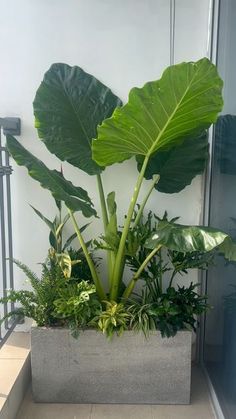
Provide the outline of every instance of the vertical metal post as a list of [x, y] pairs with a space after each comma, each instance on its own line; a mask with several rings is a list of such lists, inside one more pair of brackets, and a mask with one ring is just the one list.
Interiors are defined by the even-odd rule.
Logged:
[[[10, 134], [13, 135], [20, 135], [20, 118], [9, 117], [7, 118], [0, 118], [0, 231], [1, 243], [0, 266], [1, 266], [0, 273], [0, 278], [2, 290], [2, 296], [7, 297], [7, 289], [14, 289], [13, 264], [13, 253], [12, 230], [11, 194], [10, 181], [10, 177], [12, 170], [10, 164], [8, 151], [2, 142], [2, 129], [4, 135]], [[11, 322], [6, 319], [4, 323], [4, 329], [2, 330], [0, 325], [0, 344], [2, 344], [4, 340], [14, 326], [15, 322]], [[8, 303], [3, 303], [3, 316], [7, 316], [9, 312], [9, 307]], [[14, 310], [14, 303], [10, 303], [10, 311]]]
[[[0, 213], [1, 235], [1, 259], [2, 270], [1, 275], [2, 273], [3, 298], [4, 297], [6, 296], [7, 284], [7, 277], [6, 254], [6, 245], [5, 224], [5, 217], [4, 194], [4, 183], [3, 178], [4, 174], [3, 163], [3, 157], [4, 147], [2, 147], [1, 134], [1, 129], [0, 131]], [[7, 314], [7, 303], [4, 303], [3, 308], [3, 313], [5, 317]], [[8, 328], [8, 320], [6, 319], [4, 324], [6, 329]], [[0, 332], [1, 334], [1, 329]]]
[[[8, 170], [6, 173], [6, 190], [7, 204], [8, 234], [8, 257], [9, 277], [9, 281], [10, 289], [14, 289], [14, 285], [13, 266], [13, 248], [12, 227], [12, 215], [11, 198], [11, 194], [10, 179], [11, 171], [9, 159], [9, 154], [7, 150], [5, 150], [5, 163]], [[14, 304], [15, 303], [11, 302], [11, 312], [14, 308]]]

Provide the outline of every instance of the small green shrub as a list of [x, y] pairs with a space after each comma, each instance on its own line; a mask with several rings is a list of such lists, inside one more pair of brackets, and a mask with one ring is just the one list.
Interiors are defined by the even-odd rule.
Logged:
[[7, 297], [0, 298], [0, 303], [9, 302], [20, 303], [20, 306], [3, 317], [0, 322], [3, 322], [6, 317], [11, 317], [17, 315], [29, 317], [36, 321], [38, 326], [68, 326], [75, 338], [79, 327], [85, 327], [90, 320], [101, 311], [101, 305], [97, 299], [95, 286], [87, 281], [82, 280], [78, 283], [76, 279], [72, 278], [66, 279], [63, 274], [60, 266], [51, 259], [47, 259], [47, 263], [42, 264], [42, 274], [40, 278], [25, 265], [18, 261], [14, 260], [16, 264], [25, 274], [32, 287], [32, 291], [20, 290], [21, 291], [9, 290]]
[[196, 330], [198, 322], [198, 316], [205, 312], [210, 307], [207, 302], [207, 296], [199, 296], [195, 290], [197, 284], [193, 285], [192, 282], [189, 287], [179, 287], [176, 289], [172, 287], [167, 288], [166, 292], [162, 293], [156, 301], [153, 301], [149, 292], [144, 293], [142, 297], [135, 300], [127, 309], [131, 316], [130, 327], [137, 331], [143, 331], [146, 337], [151, 330], [160, 330], [162, 337], [169, 337], [174, 336], [180, 330], [188, 329], [189, 330]]
[[[59, 200], [54, 199], [58, 212], [52, 221], [50, 220], [38, 210], [31, 206], [38, 217], [46, 224], [50, 231], [49, 236], [49, 241], [50, 247], [47, 258], [47, 263], [52, 266], [59, 265], [64, 276], [68, 278], [71, 277], [78, 280], [82, 279], [91, 282], [91, 274], [85, 255], [81, 248], [77, 249], [72, 248], [71, 244], [77, 236], [75, 232], [67, 238], [64, 237], [65, 235], [64, 231], [67, 223], [70, 218], [68, 214], [63, 218], [63, 202]], [[81, 227], [81, 233], [88, 227], [89, 223], [88, 223]], [[96, 267], [98, 261], [91, 256]], [[89, 241], [85, 244], [89, 247], [92, 241]]]
[[84, 280], [79, 283], [65, 283], [65, 285], [59, 289], [57, 299], [53, 302], [54, 306], [53, 316], [56, 318], [65, 320], [67, 324], [70, 328], [74, 337], [78, 337], [78, 329], [85, 327], [93, 317], [101, 312], [101, 305], [95, 294], [96, 290], [95, 286], [90, 284]]
[[112, 338], [113, 334], [116, 333], [120, 336], [123, 332], [129, 328], [130, 315], [127, 311], [125, 307], [122, 303], [117, 303], [113, 301], [106, 301], [106, 310], [102, 311], [99, 315], [94, 318], [90, 324], [96, 327], [104, 333], [108, 338]]
[[[21, 306], [7, 315], [9, 317], [16, 315], [19, 315], [29, 317], [35, 320], [38, 326], [54, 326], [58, 321], [52, 316], [53, 302], [57, 297], [59, 288], [63, 286], [65, 280], [58, 265], [42, 264], [42, 274], [40, 278], [25, 265], [14, 259], [15, 264], [24, 272], [32, 288], [32, 291], [26, 291], [22, 290], [18, 291], [13, 290], [9, 290], [6, 297], [0, 299], [0, 303], [9, 302], [20, 303]], [[4, 317], [1, 322], [6, 318]]]

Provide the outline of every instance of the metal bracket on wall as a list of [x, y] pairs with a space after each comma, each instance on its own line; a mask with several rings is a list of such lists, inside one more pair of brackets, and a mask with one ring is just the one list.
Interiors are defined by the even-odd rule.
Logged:
[[14, 117], [6, 117], [4, 118], [0, 118], [0, 128], [2, 127], [4, 136], [5, 135], [9, 134], [14, 135], [20, 135], [21, 133], [21, 122], [20, 118]]

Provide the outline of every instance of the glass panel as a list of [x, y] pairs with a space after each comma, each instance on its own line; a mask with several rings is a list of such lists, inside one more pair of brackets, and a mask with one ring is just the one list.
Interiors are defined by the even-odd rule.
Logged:
[[[232, 0], [222, 0], [220, 10], [218, 64], [219, 71], [224, 80], [224, 111], [216, 126], [215, 133], [210, 206], [210, 225], [222, 229], [236, 239], [236, 107], [236, 50], [235, 46], [236, 34], [236, 2]], [[213, 309], [207, 314], [205, 328], [204, 360], [226, 418], [231, 419], [236, 419], [236, 263], [226, 263], [223, 258], [219, 255], [214, 266], [209, 270], [207, 280], [207, 289]]]

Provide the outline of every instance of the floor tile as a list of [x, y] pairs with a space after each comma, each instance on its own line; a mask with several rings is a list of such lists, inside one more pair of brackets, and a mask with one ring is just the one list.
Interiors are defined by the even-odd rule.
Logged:
[[215, 419], [215, 415], [214, 415], [210, 400], [209, 394], [206, 382], [203, 374], [199, 367], [193, 366], [192, 371], [191, 401], [191, 405], [175, 406], [166, 405], [160, 406], [151, 406], [152, 414], [151, 418], [154, 419], [197, 419], [201, 418], [208, 419]]
[[19, 411], [16, 419], [90, 419], [91, 415], [91, 405], [67, 404], [55, 404], [33, 403], [31, 391], [29, 391]]
[[24, 364], [24, 359], [0, 359], [0, 396], [8, 395], [11, 389], [15, 382], [16, 377], [17, 377], [21, 370]]
[[29, 333], [19, 332], [13, 332], [7, 340], [7, 341], [0, 350], [0, 359], [25, 359], [27, 356], [29, 352], [30, 348], [30, 337]]
[[0, 412], [4, 405], [5, 405], [7, 396], [5, 394], [1, 393], [0, 394]]
[[145, 419], [150, 419], [152, 414], [151, 410], [151, 406], [147, 405], [92, 405], [91, 419]]
[[208, 391], [204, 376], [199, 367], [193, 367], [192, 393], [191, 404], [182, 406], [170, 405], [91, 405], [55, 404], [35, 404], [32, 400], [31, 392], [29, 391], [23, 403], [16, 419], [197, 419], [201, 418], [208, 419], [215, 419], [211, 405]]
[[8, 410], [7, 401], [6, 404], [4, 399], [4, 403], [2, 406], [2, 401], [0, 396], [0, 418], [3, 419], [9, 419]]

